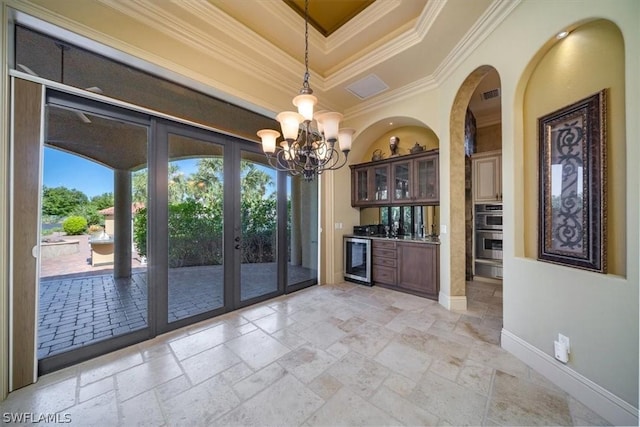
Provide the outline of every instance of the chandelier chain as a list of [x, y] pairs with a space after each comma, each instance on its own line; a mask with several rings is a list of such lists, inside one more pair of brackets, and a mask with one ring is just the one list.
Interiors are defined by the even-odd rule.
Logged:
[[[338, 129], [339, 123], [343, 115], [337, 112], [325, 111], [314, 115], [313, 109], [317, 102], [309, 83], [310, 76], [309, 69], [309, 0], [305, 0], [304, 57], [305, 72], [303, 78], [303, 85], [298, 94], [293, 100], [293, 104], [298, 107], [298, 113], [287, 111], [279, 113], [275, 118], [280, 122], [284, 138], [277, 147], [277, 139], [281, 135], [276, 130], [262, 129], [257, 134], [262, 140], [263, 148], [269, 164], [278, 171], [286, 171], [292, 176], [300, 176], [307, 182], [326, 171], [339, 169], [346, 164], [348, 155], [351, 149], [351, 142], [354, 129]], [[339, 150], [343, 153], [341, 157]]]
[[308, 63], [309, 61], [308, 56], [309, 46], [308, 39], [309, 35], [308, 28], [308, 16], [309, 0], [305, 0], [305, 54], [304, 58], [305, 64], [305, 71], [303, 83], [303, 90], [310, 90], [309, 80], [310, 76]]

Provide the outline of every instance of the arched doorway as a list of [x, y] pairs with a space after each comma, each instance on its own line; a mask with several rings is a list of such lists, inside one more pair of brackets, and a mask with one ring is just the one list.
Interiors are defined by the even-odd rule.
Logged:
[[[475, 245], [473, 221], [476, 198], [473, 193], [474, 180], [471, 156], [476, 152], [479, 133], [477, 129], [491, 126], [490, 132], [497, 132], [498, 138], [485, 132], [486, 137], [482, 141], [492, 140], [501, 148], [500, 123], [499, 78], [495, 69], [490, 66], [482, 66], [472, 72], [462, 84], [453, 103], [450, 119], [450, 174], [451, 178], [450, 189], [450, 198], [451, 210], [450, 214], [451, 270], [450, 296], [452, 301], [458, 300], [454, 307], [459, 309], [466, 308], [467, 282], [474, 277]], [[496, 193], [496, 203], [501, 197], [501, 193]], [[484, 142], [483, 149], [491, 144]], [[495, 173], [500, 173], [498, 165]]]

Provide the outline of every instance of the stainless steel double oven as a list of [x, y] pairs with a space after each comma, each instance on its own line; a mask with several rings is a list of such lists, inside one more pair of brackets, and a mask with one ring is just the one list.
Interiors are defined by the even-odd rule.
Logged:
[[475, 275], [480, 276], [494, 278], [502, 278], [503, 242], [503, 233], [502, 229], [503, 225], [502, 204], [476, 204], [474, 213], [475, 223]]

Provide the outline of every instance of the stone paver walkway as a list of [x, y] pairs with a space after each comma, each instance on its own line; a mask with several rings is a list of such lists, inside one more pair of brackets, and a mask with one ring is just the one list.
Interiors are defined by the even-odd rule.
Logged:
[[[136, 261], [131, 279], [113, 279], [111, 266], [91, 267], [89, 245], [85, 238], [77, 254], [62, 256], [42, 261], [39, 295], [38, 350], [39, 359], [147, 327], [147, 313], [148, 285], [146, 267]], [[170, 269], [168, 296], [169, 304], [168, 321], [171, 322], [223, 307], [223, 266], [201, 266]], [[242, 264], [241, 269], [242, 282], [241, 299], [245, 300], [277, 290], [275, 278], [276, 263]], [[317, 277], [314, 271], [305, 268], [289, 266], [289, 283]]]

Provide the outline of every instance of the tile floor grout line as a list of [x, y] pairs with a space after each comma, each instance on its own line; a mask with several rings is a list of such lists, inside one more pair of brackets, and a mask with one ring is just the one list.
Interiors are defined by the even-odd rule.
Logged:
[[483, 416], [482, 425], [485, 426], [489, 417], [489, 412], [493, 395], [494, 382], [495, 382], [496, 369], [492, 369], [492, 373], [489, 388], [489, 392], [487, 396], [487, 399]]
[[[118, 410], [118, 424], [125, 426], [147, 419], [170, 426], [177, 409], [184, 418], [179, 423], [202, 425], [209, 415], [218, 414], [209, 422], [220, 426], [222, 422], [275, 424], [279, 416], [285, 425], [334, 424], [341, 421], [355, 423], [377, 413], [391, 424], [399, 424], [392, 413], [407, 421], [424, 412], [439, 423], [465, 424], [472, 420], [484, 424], [516, 424], [529, 424], [534, 420], [551, 423], [560, 416], [576, 423], [566, 404], [557, 404], [547, 413], [547, 402], [556, 396], [548, 390], [543, 378], [532, 379], [533, 372], [493, 341], [493, 335], [466, 336], [455, 331], [456, 326], [464, 322], [478, 325], [482, 318], [448, 311], [435, 303], [422, 306], [424, 299], [386, 290], [378, 290], [342, 284], [313, 287], [255, 307], [262, 314], [267, 306], [276, 316], [262, 324], [273, 333], [256, 325], [263, 316], [252, 321], [233, 313], [222, 319], [210, 319], [190, 330], [188, 326], [155, 338], [149, 346], [135, 345], [75, 366], [61, 376], [53, 376], [49, 386], [74, 378], [74, 402], [69, 410], [73, 415], [88, 410], [97, 417], [108, 417], [113, 403], [107, 392], [91, 397], [89, 404], [80, 403], [83, 373], [88, 375], [88, 393], [98, 392], [108, 386], [97, 382], [109, 380]], [[203, 356], [199, 370], [211, 366], [217, 373], [194, 386], [182, 363], [190, 358], [219, 346], [226, 348], [239, 359], [218, 373], [219, 360]], [[229, 331], [218, 344], [180, 361], [172, 343], [221, 326]], [[428, 329], [420, 322], [407, 337], [407, 344], [429, 358], [427, 367], [420, 364], [425, 359], [417, 354], [416, 364], [392, 368], [402, 348], [389, 350], [403, 333], [387, 328], [393, 321], [395, 328], [418, 321], [422, 315], [431, 318]], [[8, 407], [29, 409], [29, 405], [55, 405], [56, 394], [61, 391], [72, 400], [66, 383], [55, 388], [34, 386], [8, 399]], [[236, 385], [271, 367], [258, 391], [243, 399]], [[443, 367], [442, 375], [433, 369], [436, 361], [459, 356], [466, 347], [460, 366]], [[507, 409], [498, 411], [494, 404], [497, 398], [511, 406], [524, 405], [532, 411], [526, 415]], [[474, 307], [485, 307], [484, 316], [501, 313], [500, 298]], [[267, 345], [259, 351], [269, 351], [253, 360], [254, 346], [267, 342], [274, 346], [272, 352]], [[347, 399], [351, 393], [360, 397], [357, 405], [363, 412], [355, 414]], [[406, 415], [391, 406], [398, 395], [400, 407], [407, 403], [410, 412]], [[165, 378], [157, 378], [168, 366], [169, 361], [174, 376], [159, 384]], [[235, 345], [242, 355], [230, 349], [226, 343], [243, 337], [242, 346]], [[121, 393], [134, 392], [140, 388], [146, 389], [121, 403]], [[171, 398], [184, 396], [168, 405], [161, 403], [161, 392]], [[195, 395], [193, 389], [213, 380], [201, 389], [206, 395]], [[127, 390], [130, 381], [148, 381], [150, 384], [130, 384], [136, 388]], [[466, 410], [451, 403], [470, 402]], [[138, 368], [135, 377], [121, 373]], [[514, 373], [500, 378], [499, 369]], [[406, 374], [420, 372], [416, 381]], [[495, 330], [497, 322], [492, 322], [486, 331]], [[488, 392], [483, 393], [489, 371]], [[216, 394], [215, 384], [225, 384]], [[270, 363], [257, 369], [260, 360]], [[180, 378], [172, 387], [166, 384]], [[150, 407], [137, 407], [145, 401]], [[319, 334], [310, 342], [304, 339]], [[354, 394], [353, 386], [362, 388]], [[307, 331], [301, 336], [294, 331]], [[475, 373], [481, 376], [474, 382]], [[277, 378], [272, 384], [268, 378]]]

